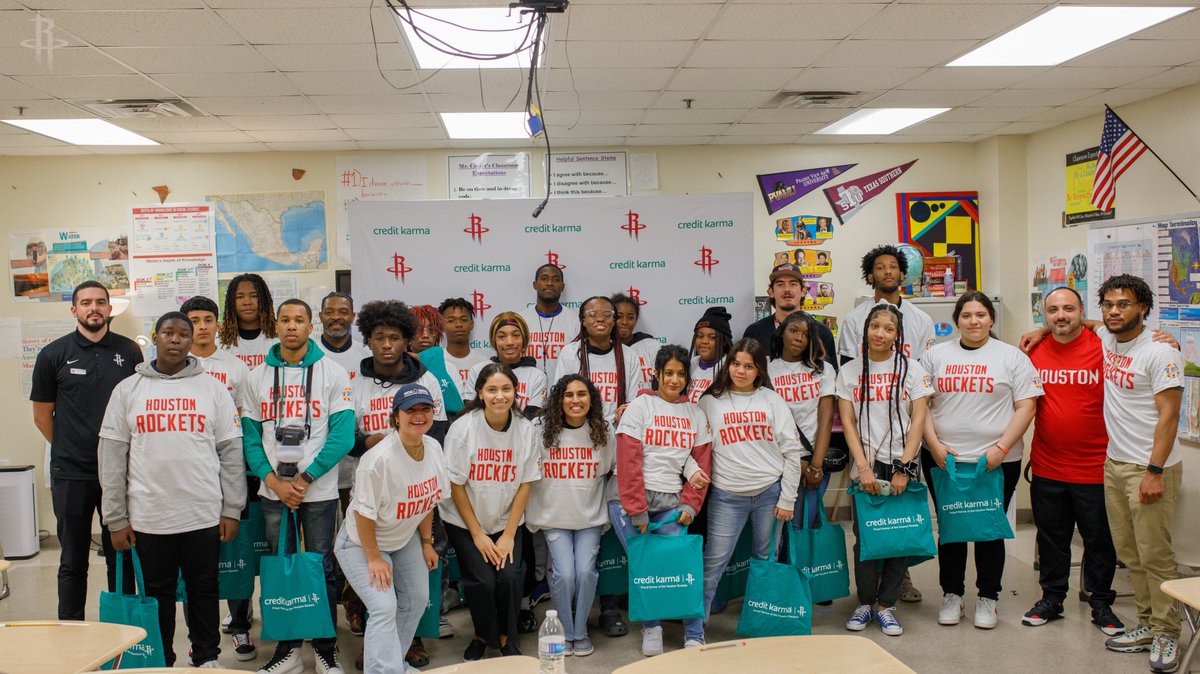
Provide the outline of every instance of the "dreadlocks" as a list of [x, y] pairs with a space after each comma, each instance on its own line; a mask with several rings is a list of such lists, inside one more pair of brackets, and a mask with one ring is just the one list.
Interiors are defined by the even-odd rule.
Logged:
[[[887, 442], [890, 449], [894, 431], [891, 419], [896, 419], [900, 426], [901, 436], [906, 438], [908, 430], [904, 428], [902, 408], [904, 401], [904, 383], [909, 369], [909, 359], [904, 354], [904, 338], [902, 314], [894, 305], [881, 302], [871, 309], [865, 321], [861, 346], [862, 360], [862, 370], [859, 385], [858, 423], [861, 437], [869, 438], [870, 411], [865, 409], [870, 399], [870, 392], [875, 389], [870, 384], [870, 371], [871, 363], [868, 338], [870, 326], [875, 317], [884, 314], [890, 315], [895, 322], [896, 333], [893, 345], [892, 372], [888, 387], [887, 403], [888, 407], [888, 431]], [[895, 458], [889, 455], [889, 460]]]
[[445, 322], [443, 317], [436, 307], [427, 304], [410, 307], [411, 310], [418, 320], [422, 329], [427, 329], [434, 337], [434, 345], [440, 343], [445, 330]]
[[546, 406], [541, 413], [543, 428], [542, 438], [544, 447], [550, 448], [557, 447], [561, 433], [565, 424], [565, 416], [562, 405], [568, 384], [572, 382], [581, 382], [587, 390], [590, 402], [586, 417], [590, 439], [594, 448], [604, 447], [608, 441], [607, 423], [604, 418], [600, 395], [594, 384], [587, 378], [578, 374], [568, 374], [555, 383], [548, 394]]
[[[626, 403], [626, 387], [627, 377], [623, 355], [622, 345], [617, 333], [615, 317], [616, 307], [612, 300], [604, 296], [592, 296], [583, 301], [580, 305], [578, 318], [582, 326], [585, 316], [585, 309], [588, 304], [594, 301], [601, 301], [607, 303], [613, 312], [613, 319], [610, 334], [611, 341], [617, 375], [617, 406], [620, 407]], [[589, 340], [586, 328], [581, 330], [578, 336], [580, 369], [579, 374], [590, 380], [590, 369], [588, 357], [588, 348]]]
[[238, 287], [245, 281], [252, 284], [258, 300], [259, 325], [263, 335], [269, 338], [276, 338], [276, 320], [272, 295], [265, 281], [259, 274], [246, 273], [234, 277], [227, 287], [224, 303], [224, 313], [219, 335], [221, 344], [226, 347], [232, 347], [238, 345], [238, 326], [236, 305]]

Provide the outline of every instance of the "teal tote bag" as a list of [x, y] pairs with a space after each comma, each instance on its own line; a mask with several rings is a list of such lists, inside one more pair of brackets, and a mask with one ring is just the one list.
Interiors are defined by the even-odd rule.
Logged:
[[[99, 615], [100, 622], [129, 625], [143, 628], [147, 634], [141, 641], [125, 650], [120, 659], [119, 669], [166, 667], [158, 615], [158, 603], [156, 599], [145, 595], [145, 586], [142, 569], [136, 547], [132, 547], [130, 551], [136, 582], [135, 595], [123, 595], [124, 551], [116, 551], [116, 592], [103, 591], [100, 596]], [[109, 661], [101, 669], [112, 669], [115, 661]]]
[[933, 557], [938, 553], [933, 535], [932, 520], [929, 509], [928, 489], [922, 482], [910, 481], [902, 495], [871, 495], [862, 491], [859, 481], [854, 481], [848, 491], [853, 495], [858, 523], [860, 560], [886, 559], [900, 557], [908, 558], [910, 566]]
[[958, 465], [956, 457], [947, 454], [945, 470], [937, 467], [932, 468], [931, 475], [934, 491], [940, 544], [977, 541], [989, 541], [1014, 538], [1013, 532], [1004, 509], [1003, 486], [1003, 472], [998, 469], [990, 471], [986, 470], [986, 462], [982, 458], [970, 467]]
[[[235, 599], [249, 599], [253, 594], [260, 563], [260, 554], [255, 547], [256, 539], [265, 536], [260, 503], [251, 503], [252, 508], [248, 509], [249, 517], [240, 521], [238, 533], [234, 539], [220, 544], [218, 567], [219, 598], [224, 600]], [[252, 518], [257, 511], [257, 522]]]
[[429, 595], [426, 606], [416, 630], [415, 637], [438, 639], [440, 636], [441, 598], [441, 579], [445, 564], [441, 564], [428, 572], [429, 582]]
[[[808, 575], [792, 564], [777, 562], [772, 558], [762, 559], [754, 557], [750, 559], [746, 593], [736, 631], [739, 634], [752, 637], [811, 635], [813, 598]], [[769, 550], [775, 550], [777, 526], [773, 524]]]
[[[850, 595], [850, 582], [845, 530], [839, 525], [829, 523], [823, 507], [819, 507], [819, 528], [792, 527], [788, 532], [789, 558], [792, 564], [809, 576], [813, 602], [829, 601]], [[797, 500], [801, 513], [801, 521], [807, 523], [809, 519], [804, 512], [807, 500], [802, 492]]]
[[[334, 637], [335, 631], [329, 607], [323, 565], [322, 554], [315, 552], [285, 553], [289, 522], [295, 515], [284, 506], [280, 525], [277, 554], [265, 556], [260, 560], [260, 607], [263, 625], [261, 639], [279, 641]], [[301, 550], [298, 531], [292, 530], [296, 550]]]
[[628, 563], [627, 554], [618, 537], [615, 528], [609, 528], [602, 536], [597, 565], [599, 576], [597, 588], [597, 595], [623, 595], [628, 593]]
[[649, 523], [646, 534], [633, 534], [627, 538], [629, 570], [629, 618], [636, 621], [667, 619], [702, 618], [706, 615], [703, 601], [704, 583], [702, 537], [697, 535], [653, 535], [652, 531], [675, 519], [669, 518], [660, 523]]
[[735, 544], [733, 554], [723, 571], [715, 593], [714, 599], [719, 602], [726, 602], [742, 597], [746, 594], [747, 581], [749, 574], [749, 563], [753, 553], [753, 542], [751, 525], [748, 521]]

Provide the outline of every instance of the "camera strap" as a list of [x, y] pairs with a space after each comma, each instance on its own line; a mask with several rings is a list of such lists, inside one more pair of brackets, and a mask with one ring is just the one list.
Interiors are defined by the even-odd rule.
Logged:
[[[311, 437], [311, 400], [313, 371], [314, 365], [310, 364], [306, 369], [304, 388], [305, 402], [305, 411], [304, 426], [306, 439]], [[280, 418], [280, 404], [282, 399], [281, 378], [281, 366], [274, 366], [274, 380], [272, 400], [276, 426], [278, 429]]]

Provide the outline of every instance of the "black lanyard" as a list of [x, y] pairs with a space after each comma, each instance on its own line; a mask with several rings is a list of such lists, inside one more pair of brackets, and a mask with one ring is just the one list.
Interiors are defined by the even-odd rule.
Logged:
[[[306, 439], [311, 437], [311, 385], [314, 365], [309, 365], [306, 370], [304, 387], [305, 403], [305, 413], [304, 426]], [[280, 415], [281, 389], [280, 380], [282, 367], [274, 366], [274, 384], [272, 400], [274, 415], [274, 423], [279, 427]]]

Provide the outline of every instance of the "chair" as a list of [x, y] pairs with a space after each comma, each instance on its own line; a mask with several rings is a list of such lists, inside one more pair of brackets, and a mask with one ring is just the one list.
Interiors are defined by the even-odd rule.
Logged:
[[1170, 596], [1178, 602], [1176, 609], [1182, 616], [1191, 633], [1188, 647], [1180, 662], [1180, 667], [1177, 671], [1186, 674], [1189, 670], [1190, 663], [1197, 650], [1200, 639], [1197, 635], [1200, 617], [1200, 577], [1191, 577], [1172, 580], [1163, 582], [1160, 586], [1163, 592]]

